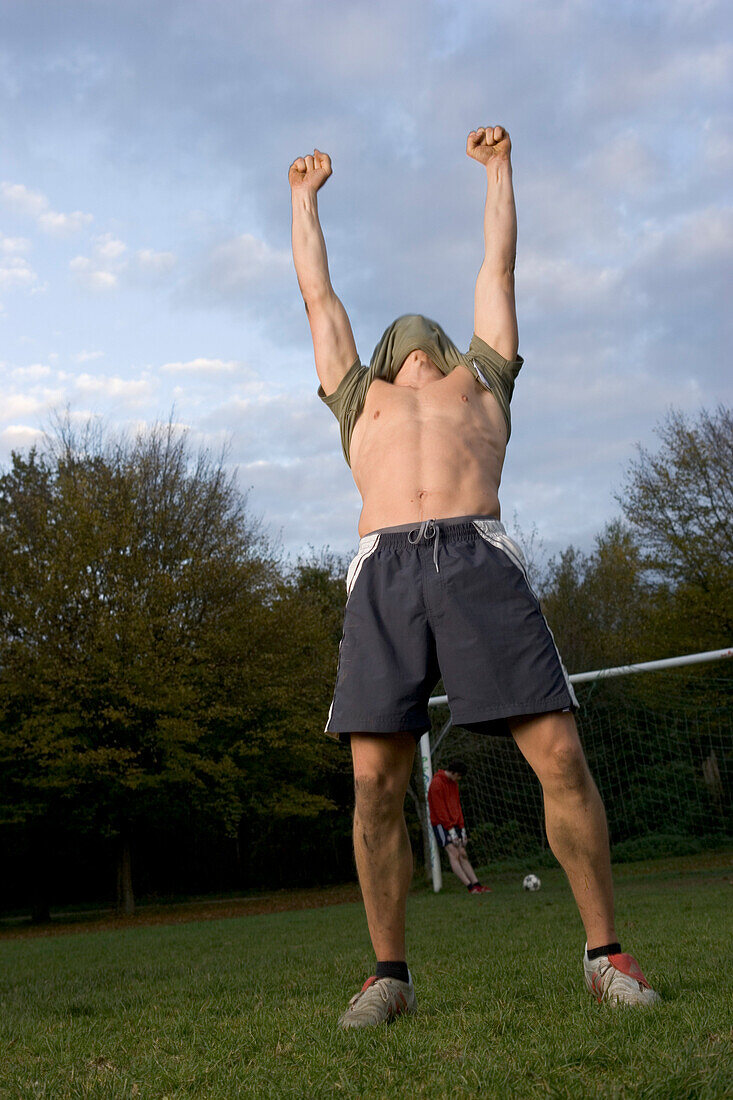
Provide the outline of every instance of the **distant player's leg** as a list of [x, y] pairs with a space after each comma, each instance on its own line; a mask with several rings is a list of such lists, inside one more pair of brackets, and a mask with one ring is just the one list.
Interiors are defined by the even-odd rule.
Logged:
[[472, 870], [467, 869], [461, 856], [460, 847], [449, 842], [445, 847], [451, 866], [453, 872], [465, 886], [469, 886], [476, 881], [476, 877]]
[[386, 736], [351, 734], [351, 743], [355, 784], [354, 851], [370, 936], [377, 960], [377, 972], [353, 999], [340, 1021], [342, 1027], [373, 1026], [416, 1008], [415, 994], [406, 964], [405, 926], [407, 897], [413, 870], [412, 853], [404, 815], [404, 798], [412, 771], [416, 743], [413, 734], [404, 732]]
[[[608, 831], [604, 807], [587, 765], [572, 713], [552, 712], [548, 714], [509, 720], [515, 741], [539, 778], [543, 789], [546, 829], [550, 847], [566, 873], [586, 931], [587, 945], [585, 960], [586, 983], [598, 1000], [636, 1004], [650, 1004], [659, 998], [650, 988], [633, 957], [622, 954], [616, 939], [613, 892]], [[608, 948], [607, 952], [592, 958], [598, 948]]]
[[482, 885], [479, 881], [477, 876], [469, 860], [465, 846], [463, 843], [458, 846], [458, 858], [461, 867], [468, 879], [470, 886], [472, 892], [480, 893], [491, 892], [490, 888]]

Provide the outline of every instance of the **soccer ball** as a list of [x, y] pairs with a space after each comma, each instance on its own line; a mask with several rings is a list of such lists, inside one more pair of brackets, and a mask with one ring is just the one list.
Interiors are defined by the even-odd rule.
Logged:
[[531, 891], [536, 891], [540, 889], [541, 883], [540, 879], [535, 874], [529, 874], [524, 877], [522, 885], [524, 890]]

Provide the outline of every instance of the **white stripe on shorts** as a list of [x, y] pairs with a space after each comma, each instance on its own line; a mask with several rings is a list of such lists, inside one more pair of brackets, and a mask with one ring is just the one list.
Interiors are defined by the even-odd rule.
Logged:
[[[365, 561], [376, 551], [380, 536], [378, 532], [364, 537], [360, 540], [358, 549], [348, 568], [346, 581], [347, 597], [347, 603]], [[335, 698], [335, 693], [332, 699], [324, 732], [329, 732]], [[339, 645], [339, 660], [343, 641], [343, 632]]]
[[347, 601], [350, 595], [356, 581], [365, 561], [377, 548], [380, 537], [380, 533], [376, 533], [365, 536], [360, 540], [358, 549], [348, 568], [346, 581], [347, 597]]
[[552, 631], [541, 609], [539, 598], [530, 582], [523, 553], [519, 545], [506, 534], [495, 530], [490, 530], [486, 521], [478, 520], [471, 521], [483, 539], [503, 551], [512, 562], [520, 571], [531, 593], [540, 607], [540, 611], [556, 652], [567, 688], [574, 705], [579, 707], [572, 683], [562, 660]]

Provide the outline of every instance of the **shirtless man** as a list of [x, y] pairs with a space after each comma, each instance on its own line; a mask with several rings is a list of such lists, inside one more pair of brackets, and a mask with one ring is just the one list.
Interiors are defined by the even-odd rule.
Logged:
[[578, 704], [526, 573], [522, 552], [501, 525], [498, 491], [510, 428], [509, 402], [520, 366], [514, 294], [516, 227], [509, 134], [498, 125], [470, 132], [465, 152], [486, 169], [487, 189], [484, 222], [485, 256], [475, 287], [474, 336], [464, 355], [435, 322], [416, 314], [400, 317], [384, 332], [367, 369], [359, 359], [349, 319], [330, 282], [325, 243], [318, 218], [317, 193], [332, 173], [330, 157], [318, 150], [290, 165], [293, 258], [313, 341], [320, 396], [339, 419], [343, 451], [362, 498], [359, 551], [348, 569], [346, 605], [335, 692], [325, 732], [350, 744], [355, 778], [354, 849], [377, 968], [339, 1020], [342, 1028], [371, 1026], [415, 1010], [416, 1000], [405, 948], [406, 901], [412, 874], [412, 856], [402, 808], [418, 739], [430, 726], [426, 701], [442, 674], [454, 723], [478, 732], [512, 736], [542, 784], [548, 840], [568, 879], [588, 938], [583, 961], [586, 986], [598, 1001], [646, 1005], [658, 999], [632, 956], [621, 953], [614, 925], [613, 892], [605, 812], [579, 740], [573, 712]]

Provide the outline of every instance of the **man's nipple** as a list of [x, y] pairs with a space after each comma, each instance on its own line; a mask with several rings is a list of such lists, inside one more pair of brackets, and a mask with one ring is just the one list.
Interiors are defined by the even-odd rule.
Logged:
[[380, 410], [376, 410], [374, 413], [373, 418], [376, 420], [378, 418], [380, 414]]

